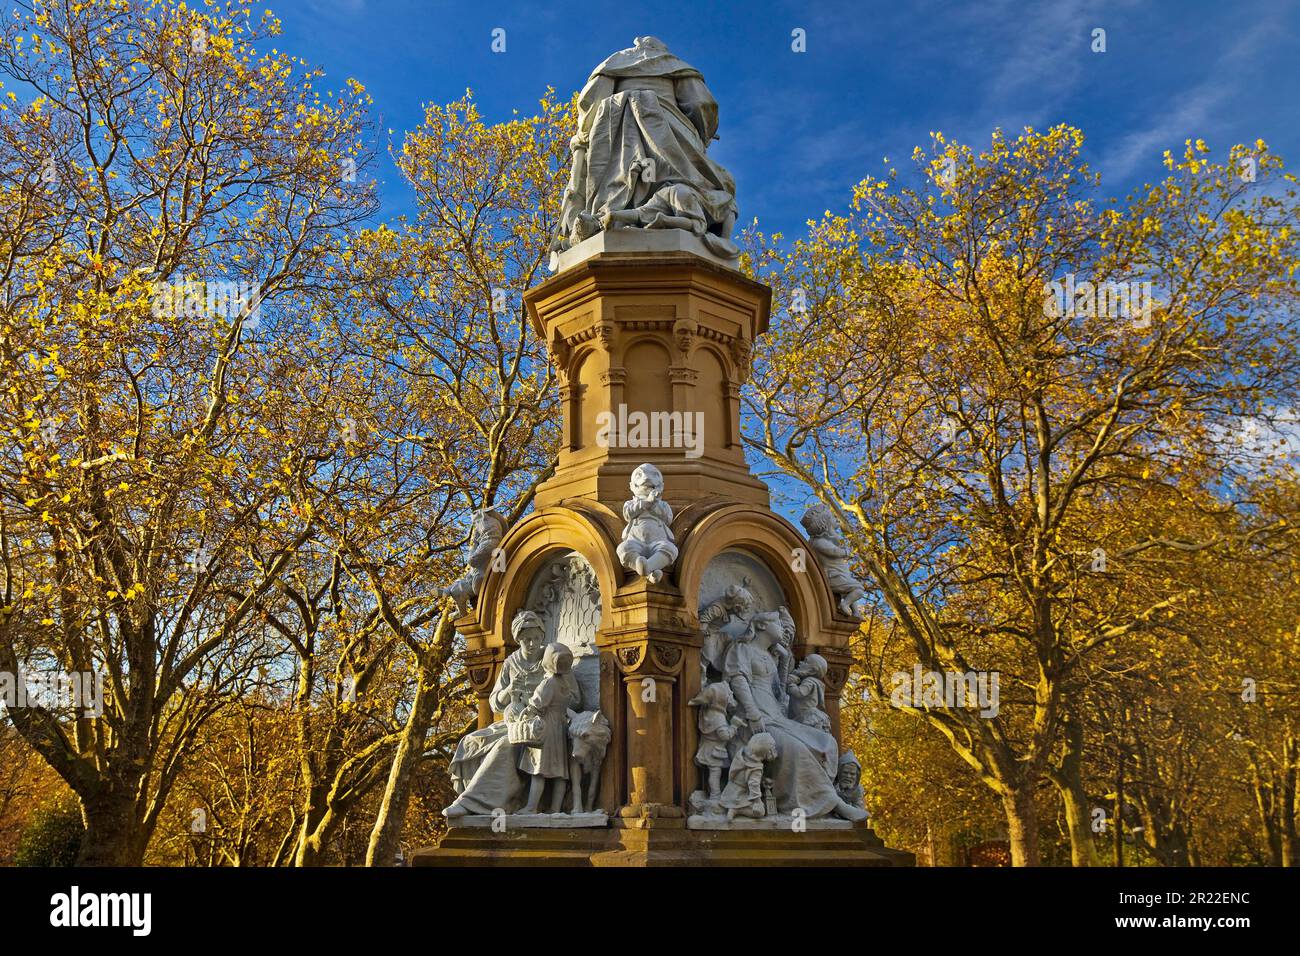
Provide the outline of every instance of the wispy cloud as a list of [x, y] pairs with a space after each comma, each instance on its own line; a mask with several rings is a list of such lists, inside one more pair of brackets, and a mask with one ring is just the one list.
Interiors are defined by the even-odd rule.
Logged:
[[1165, 108], [1148, 111], [1154, 123], [1125, 136], [1103, 158], [1099, 166], [1108, 179], [1126, 180], [1143, 165], [1161, 157], [1166, 149], [1175, 150], [1187, 139], [1196, 137], [1225, 105], [1245, 94], [1250, 75], [1248, 68], [1257, 55], [1277, 34], [1280, 24], [1271, 17], [1257, 23], [1225, 52], [1207, 73], [1207, 79], [1189, 90], [1174, 96]]

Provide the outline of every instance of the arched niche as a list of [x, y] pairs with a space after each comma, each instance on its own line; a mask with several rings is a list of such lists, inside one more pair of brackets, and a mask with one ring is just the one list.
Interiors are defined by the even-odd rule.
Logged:
[[600, 708], [600, 671], [596, 635], [601, 622], [602, 608], [600, 587], [595, 571], [587, 560], [576, 551], [555, 552], [546, 558], [534, 574], [523, 606], [539, 614], [545, 624], [547, 643], [558, 643], [567, 647], [574, 655], [573, 672], [582, 693], [581, 710], [595, 710]]
[[604, 378], [610, 367], [608, 354], [603, 349], [589, 349], [577, 359], [576, 371], [572, 378], [576, 385], [571, 394], [568, 412], [569, 420], [576, 423], [574, 450], [593, 446], [599, 427], [598, 415], [608, 404], [602, 398], [602, 391], [605, 387]]
[[664, 344], [654, 338], [643, 338], [634, 342], [627, 347], [623, 357], [623, 364], [626, 371], [624, 394], [629, 413], [639, 411], [647, 414], [674, 411], [672, 388], [669, 375], [670, 355]]
[[676, 568], [677, 579], [683, 595], [705, 594], [704, 581], [714, 558], [727, 551], [740, 551], [752, 557], [771, 576], [795, 622], [797, 630], [796, 644], [847, 649], [850, 634], [857, 629], [856, 622], [838, 619], [828, 581], [803, 537], [789, 522], [772, 512], [738, 504], [713, 508], [689, 525], [690, 529], [684, 538], [679, 538], [680, 553]]
[[498, 665], [512, 645], [511, 624], [515, 615], [537, 597], [538, 581], [547, 581], [554, 563], [577, 554], [593, 572], [600, 595], [598, 631], [610, 627], [610, 599], [622, 582], [622, 570], [615, 552], [618, 539], [610, 523], [613, 519], [597, 506], [575, 501], [571, 506], [547, 508], [533, 513], [509, 529], [499, 545], [506, 558], [506, 571], [488, 574], [474, 611], [472, 622], [460, 622], [471, 650], [487, 652], [496, 649], [495, 659]]
[[725, 451], [735, 443], [733, 431], [735, 424], [731, 419], [731, 409], [728, 387], [728, 376], [726, 363], [713, 348], [703, 347], [697, 351], [696, 363], [698, 376], [695, 387], [695, 400], [697, 409], [704, 414], [704, 433], [707, 446]]
[[743, 584], [754, 597], [756, 610], [771, 611], [788, 604], [788, 599], [778, 580], [762, 560], [750, 552], [740, 548], [727, 548], [710, 559], [701, 577], [697, 598], [697, 609], [706, 608], [722, 598], [729, 586]]

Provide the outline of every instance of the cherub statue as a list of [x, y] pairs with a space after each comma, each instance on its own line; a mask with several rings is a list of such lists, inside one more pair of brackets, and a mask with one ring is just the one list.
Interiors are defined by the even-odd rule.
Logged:
[[761, 732], [752, 736], [748, 743], [737, 753], [730, 766], [728, 782], [720, 798], [722, 806], [727, 807], [727, 821], [734, 820], [736, 816], [759, 818], [766, 814], [766, 804], [762, 784], [766, 762], [775, 759], [777, 752], [775, 739], [770, 733]]
[[679, 553], [671, 529], [672, 511], [668, 503], [662, 500], [664, 481], [660, 470], [650, 462], [637, 467], [631, 475], [630, 488], [634, 497], [626, 502], [623, 509], [623, 516], [626, 523], [617, 552], [621, 564], [627, 569], [656, 583], [662, 579], [664, 570], [672, 565]]
[[547, 645], [542, 658], [542, 667], [546, 674], [532, 695], [523, 715], [525, 720], [531, 722], [540, 720], [540, 731], [537, 742], [522, 748], [519, 760], [519, 769], [531, 777], [527, 803], [520, 812], [524, 814], [537, 813], [547, 780], [554, 781], [550, 809], [552, 813], [560, 812], [570, 771], [566, 731], [568, 710], [579, 700], [577, 684], [571, 673], [573, 658], [568, 648], [558, 642]]
[[505, 519], [496, 510], [482, 509], [474, 513], [471, 527], [470, 552], [467, 558], [465, 574], [440, 592], [440, 597], [453, 597], [461, 615], [465, 614], [476, 597], [506, 529]]
[[727, 710], [735, 705], [736, 701], [729, 685], [721, 681], [705, 686], [699, 695], [689, 701], [689, 706], [699, 706], [698, 726], [700, 738], [694, 762], [707, 771], [707, 787], [708, 799], [716, 801], [720, 798], [722, 790], [721, 772], [728, 766], [730, 759], [728, 744], [734, 737], [738, 728], [744, 726], [744, 720], [738, 716], [728, 719]]
[[[578, 814], [595, 809], [600, 773], [607, 747], [612, 737], [612, 732], [607, 719], [598, 710], [579, 712], [568, 711], [568, 725], [572, 748], [569, 764], [569, 778], [573, 800], [572, 813]], [[582, 786], [585, 773], [587, 786]]]
[[790, 716], [801, 723], [827, 732], [831, 731], [831, 721], [825, 710], [825, 678], [828, 668], [826, 660], [819, 654], [808, 654], [788, 678], [788, 689], [790, 697]]
[[856, 615], [855, 605], [866, 596], [860, 583], [853, 575], [850, 559], [852, 555], [837, 531], [837, 523], [833, 512], [825, 503], [819, 502], [807, 508], [800, 521], [810, 538], [810, 546], [816, 554], [839, 604], [841, 613], [852, 616]]
[[839, 758], [835, 787], [841, 799], [850, 806], [865, 809], [864, 792], [861, 783], [861, 765], [852, 751], [845, 751]]

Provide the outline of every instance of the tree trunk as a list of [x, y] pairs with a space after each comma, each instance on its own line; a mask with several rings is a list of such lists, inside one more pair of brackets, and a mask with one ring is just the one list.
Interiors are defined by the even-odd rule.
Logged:
[[76, 862], [76, 866], [142, 866], [148, 839], [138, 818], [134, 791], [114, 787], [92, 797], [81, 799], [82, 815], [85, 829]]
[[419, 681], [415, 698], [391, 765], [387, 782], [371, 833], [365, 861], [367, 866], [394, 866], [399, 848], [402, 829], [409, 804], [414, 771], [422, 755], [429, 727], [439, 698], [422, 659]]
[[1277, 825], [1274, 815], [1274, 809], [1276, 802], [1276, 787], [1265, 778], [1256, 758], [1252, 753], [1251, 761], [1253, 774], [1252, 789], [1265, 846], [1268, 848], [1270, 865], [1280, 867], [1283, 863], [1283, 836]]
[[1048, 775], [1060, 793], [1063, 802], [1070, 841], [1072, 867], [1094, 867], [1098, 865], [1097, 853], [1092, 834], [1090, 812], [1082, 777], [1083, 733], [1082, 724], [1074, 720], [1066, 721], [1063, 737], [1066, 750], [1059, 767], [1048, 769]]
[[1037, 810], [1034, 800], [1034, 789], [1032, 784], [1025, 784], [1004, 794], [1002, 799], [1007, 822], [1012, 865], [1018, 867], [1040, 865]]
[[299, 833], [294, 855], [294, 867], [311, 867], [323, 865], [324, 849], [337, 826], [337, 822], [330, 809], [318, 805], [310, 809], [304, 816]]
[[1279, 811], [1280, 864], [1284, 867], [1295, 867], [1300, 849], [1300, 838], [1297, 833], [1297, 778], [1300, 774], [1300, 740], [1288, 733], [1285, 740], [1283, 750], [1282, 789]]
[[1097, 853], [1092, 834], [1090, 812], [1085, 793], [1081, 782], [1066, 783], [1065, 781], [1058, 781], [1053, 777], [1063, 802], [1066, 818], [1066, 824], [1071, 846], [1071, 862], [1073, 867], [1094, 867], [1098, 865]]

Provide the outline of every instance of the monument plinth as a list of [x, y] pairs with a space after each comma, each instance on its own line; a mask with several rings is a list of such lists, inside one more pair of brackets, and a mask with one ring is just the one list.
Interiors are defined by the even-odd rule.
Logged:
[[524, 295], [527, 311], [560, 373], [563, 422], [556, 471], [536, 492], [533, 512], [508, 530], [496, 511], [478, 515], [466, 575], [448, 590], [461, 604], [466, 670], [478, 701], [479, 728], [461, 741], [449, 769], [459, 797], [446, 811], [450, 830], [437, 847], [416, 852], [413, 865], [519, 864], [574, 865], [734, 864], [907, 865], [912, 855], [885, 848], [867, 825], [856, 759], [840, 747], [839, 700], [851, 663], [848, 641], [859, 625], [852, 605], [862, 593], [824, 509], [811, 508], [802, 521], [811, 538], [770, 509], [768, 488], [747, 468], [740, 433], [740, 399], [754, 341], [767, 329], [770, 289], [740, 274], [730, 232], [736, 214], [731, 177], [704, 154], [716, 128], [717, 109], [700, 75], [649, 37], [598, 66], [580, 97], [579, 132], [555, 257], [558, 273]]

